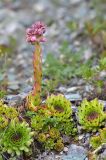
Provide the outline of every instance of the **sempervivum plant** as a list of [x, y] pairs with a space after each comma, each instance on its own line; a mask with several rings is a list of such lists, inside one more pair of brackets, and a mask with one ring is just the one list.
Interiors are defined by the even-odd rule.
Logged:
[[16, 109], [16, 108], [11, 107], [6, 105], [5, 103], [4, 105], [2, 101], [0, 101], [0, 129], [2, 129], [6, 127], [7, 125], [8, 127], [9, 122], [11, 119], [15, 119], [16, 120], [17, 119], [18, 120], [19, 113], [18, 112]]
[[100, 129], [100, 132], [98, 136], [95, 136], [91, 137], [90, 142], [91, 146], [95, 149], [97, 148], [102, 144], [106, 144], [106, 128], [102, 128], [104, 129]]
[[61, 151], [64, 149], [64, 145], [62, 141], [62, 139], [58, 139], [60, 140], [56, 140], [58, 141], [56, 142], [54, 147], [56, 151], [60, 152]]
[[40, 22], [36, 22], [36, 23], [31, 26], [31, 27], [26, 30], [26, 38], [27, 42], [32, 44], [35, 45], [35, 49], [33, 55], [33, 60], [34, 76], [34, 82], [33, 89], [32, 93], [28, 96], [27, 103], [27, 107], [31, 110], [36, 111], [37, 107], [37, 105], [38, 107], [41, 101], [40, 98], [41, 89], [42, 75], [42, 51], [40, 43], [43, 42], [47, 41], [46, 40], [44, 36], [44, 34], [46, 31], [46, 25], [45, 27], [44, 23]]
[[58, 94], [60, 95], [51, 95], [51, 96], [47, 98], [46, 103], [48, 107], [52, 112], [52, 114], [53, 112], [55, 116], [65, 116], [65, 118], [70, 116], [72, 113], [71, 105], [70, 101], [65, 98], [62, 94]]
[[8, 124], [8, 119], [6, 117], [2, 116], [0, 116], [0, 129], [1, 129], [5, 128]]
[[99, 103], [100, 102], [96, 99], [95, 99], [91, 101], [90, 102], [85, 99], [81, 104], [81, 105], [78, 109], [78, 116], [79, 122], [83, 127], [84, 129], [89, 130], [94, 130], [94, 131], [98, 129], [102, 124], [103, 126], [103, 123], [102, 123], [105, 119], [105, 113], [103, 111], [103, 104]]
[[8, 119], [13, 119], [18, 117], [19, 115], [18, 110], [17, 112], [16, 108], [9, 106], [8, 107], [5, 103], [4, 105], [2, 101], [0, 101], [0, 115], [3, 116], [4, 116]]
[[8, 127], [3, 133], [2, 135], [3, 135], [1, 140], [1, 144], [3, 148], [3, 152], [6, 152], [12, 155], [16, 155], [18, 156], [22, 154], [24, 152], [22, 151], [27, 152], [29, 151], [29, 148], [33, 140], [32, 135], [33, 137], [33, 132], [31, 132], [31, 128], [29, 127], [27, 123], [23, 122], [21, 123], [17, 123], [13, 120], [14, 121], [11, 121]]
[[104, 128], [100, 130], [100, 135], [102, 143], [106, 143], [106, 128]]
[[93, 136], [92, 138], [91, 136], [90, 142], [91, 146], [95, 149], [99, 147], [101, 144], [101, 140], [100, 136]]

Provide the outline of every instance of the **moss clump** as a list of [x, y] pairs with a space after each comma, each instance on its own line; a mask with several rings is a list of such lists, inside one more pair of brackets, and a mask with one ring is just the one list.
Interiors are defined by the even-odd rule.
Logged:
[[94, 131], [98, 129], [102, 124], [103, 126], [103, 123], [101, 123], [105, 120], [106, 116], [105, 118], [105, 113], [103, 111], [103, 104], [99, 103], [100, 102], [96, 99], [95, 99], [91, 101], [90, 102], [85, 99], [81, 104], [81, 105], [78, 109], [78, 116], [79, 122], [83, 127], [84, 129], [89, 130], [94, 130]]
[[35, 115], [37, 116], [33, 116], [31, 119], [31, 126], [34, 130], [35, 128], [35, 131], [39, 131], [43, 130], [43, 129], [45, 125], [46, 117], [45, 117], [41, 115]]
[[49, 138], [45, 141], [44, 145], [45, 149], [49, 150], [54, 149], [55, 144], [53, 139]]
[[29, 150], [29, 147], [31, 144], [33, 140], [32, 138], [33, 134], [33, 132], [31, 132], [31, 128], [29, 128], [28, 124], [24, 122], [20, 123], [16, 123], [13, 119], [13, 121], [11, 121], [7, 129], [3, 132], [1, 142], [2, 148], [3, 146], [3, 151], [6, 152], [7, 152], [12, 155], [17, 155], [17, 156], [21, 155], [23, 151], [26, 152], [30, 151]]

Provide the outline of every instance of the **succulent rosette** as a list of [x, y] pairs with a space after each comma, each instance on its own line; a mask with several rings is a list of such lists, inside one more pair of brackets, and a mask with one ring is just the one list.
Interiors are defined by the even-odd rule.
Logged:
[[13, 119], [19, 116], [19, 114], [17, 110], [15, 109], [17, 108], [12, 107], [8, 107], [7, 105], [5, 112], [6, 117], [11, 120], [12, 119]]
[[64, 116], [66, 117], [64, 118], [67, 118], [71, 116], [72, 112], [71, 105], [70, 101], [65, 98], [62, 94], [58, 94], [60, 95], [52, 95], [48, 97], [46, 101], [46, 105], [47, 105], [49, 110], [55, 115], [53, 116], [59, 116], [57, 117], [61, 116], [59, 117]]
[[54, 139], [58, 139], [60, 137], [60, 133], [58, 129], [54, 128], [51, 128], [49, 131], [49, 133], [50, 137]]
[[59, 141], [58, 139], [56, 143], [55, 144], [54, 149], [59, 152], [63, 150], [64, 149], [64, 145], [61, 139]]
[[8, 124], [8, 119], [6, 117], [2, 116], [0, 116], [0, 129], [1, 129], [5, 128]]
[[16, 108], [8, 106], [5, 104], [4, 105], [2, 101], [0, 101], [0, 129], [2, 129], [6, 127], [7, 126], [8, 126], [10, 120], [13, 119], [17, 119], [18, 120], [19, 113], [18, 112], [16, 109]]
[[90, 138], [90, 143], [92, 147], [92, 148], [96, 149], [97, 148], [101, 145], [106, 143], [106, 128], [101, 129], [99, 131], [99, 135], [98, 136], [94, 136]]
[[100, 130], [100, 135], [102, 143], [106, 143], [106, 128], [104, 128]]
[[82, 100], [84, 101], [82, 102], [80, 107], [78, 107], [78, 115], [79, 123], [82, 125], [84, 129], [89, 130], [94, 130], [94, 131], [98, 129], [102, 124], [103, 126], [103, 121], [104, 121], [106, 117], [105, 118], [105, 113], [103, 111], [103, 104], [101, 103], [96, 99], [95, 99], [91, 101], [90, 102], [85, 99], [86, 100]]
[[90, 142], [91, 146], [95, 149], [99, 147], [101, 144], [101, 140], [100, 136], [93, 136], [92, 138], [91, 136]]
[[3, 132], [1, 142], [2, 148], [3, 146], [3, 151], [8, 153], [12, 155], [16, 155], [18, 156], [22, 154], [24, 152], [22, 151], [27, 152], [29, 151], [29, 148], [33, 140], [32, 135], [33, 137], [33, 132], [31, 132], [31, 129], [28, 124], [24, 122], [20, 123], [17, 123], [13, 120], [12, 120], [9, 125], [7, 129]]

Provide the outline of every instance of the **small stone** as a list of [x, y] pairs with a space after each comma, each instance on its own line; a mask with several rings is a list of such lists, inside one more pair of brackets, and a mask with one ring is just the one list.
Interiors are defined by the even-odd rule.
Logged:
[[45, 6], [41, 3], [38, 3], [34, 5], [34, 10], [40, 13], [44, 11], [45, 10]]
[[13, 85], [9, 85], [8, 89], [12, 90], [13, 91], [17, 91], [19, 89], [19, 85], [17, 84]]
[[106, 156], [106, 148], [103, 153], [101, 155], [101, 159], [105, 160]]
[[23, 101], [23, 100], [20, 96], [16, 95], [9, 95], [7, 96], [6, 96], [4, 101], [10, 106], [12, 106], [16, 107], [21, 105]]
[[86, 51], [85, 49], [84, 56], [85, 60], [89, 60], [91, 58], [92, 54], [92, 51], [89, 47]]
[[77, 111], [77, 107], [75, 106], [71, 106], [72, 109], [75, 114]]
[[70, 137], [66, 135], [63, 135], [63, 143], [65, 144], [69, 144], [70, 142]]
[[70, 0], [71, 5], [75, 5], [82, 1], [83, 0]]
[[63, 151], [61, 151], [60, 154], [61, 156], [63, 153]]
[[82, 99], [81, 95], [78, 93], [74, 94], [66, 94], [65, 97], [71, 101], [81, 101]]
[[85, 137], [84, 136], [83, 134], [79, 136], [79, 140], [81, 140]]
[[79, 126], [77, 126], [78, 130], [78, 133], [81, 134], [82, 132], [82, 126], [77, 125]]
[[86, 135], [86, 138], [88, 138], [90, 137], [90, 133], [86, 133], [85, 137]]
[[79, 87], [72, 87], [67, 89], [67, 93], [76, 91]]
[[62, 156], [56, 155], [55, 158], [55, 160], [62, 160], [61, 157]]
[[87, 150], [81, 146], [78, 146], [74, 144], [72, 144], [68, 150], [68, 151], [67, 155], [64, 155], [62, 156], [63, 160], [84, 160], [87, 156]]
[[63, 93], [67, 91], [65, 87], [60, 86], [58, 89], [58, 91], [62, 92]]
[[68, 152], [68, 148], [66, 147], [65, 146], [63, 151], [65, 152]]

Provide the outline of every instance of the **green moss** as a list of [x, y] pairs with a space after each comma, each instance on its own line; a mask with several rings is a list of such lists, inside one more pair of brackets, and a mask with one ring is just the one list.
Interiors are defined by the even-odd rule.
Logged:
[[2, 90], [0, 90], [0, 99], [4, 97], [6, 95], [6, 91]]
[[81, 104], [81, 105], [78, 109], [78, 116], [79, 122], [83, 127], [83, 128], [87, 130], [91, 130], [95, 131], [96, 130], [102, 125], [104, 124], [102, 122], [105, 120], [106, 116], [105, 118], [105, 113], [103, 111], [103, 104], [99, 103], [100, 102], [96, 99], [95, 99], [91, 101], [90, 102], [85, 99]]
[[48, 138], [44, 144], [45, 149], [49, 150], [54, 149], [55, 144], [53, 139], [49, 138]]
[[33, 116], [31, 119], [31, 127], [37, 131], [38, 131], [42, 130], [45, 124], [45, 117], [44, 117], [41, 115], [35, 115], [37, 116]]

